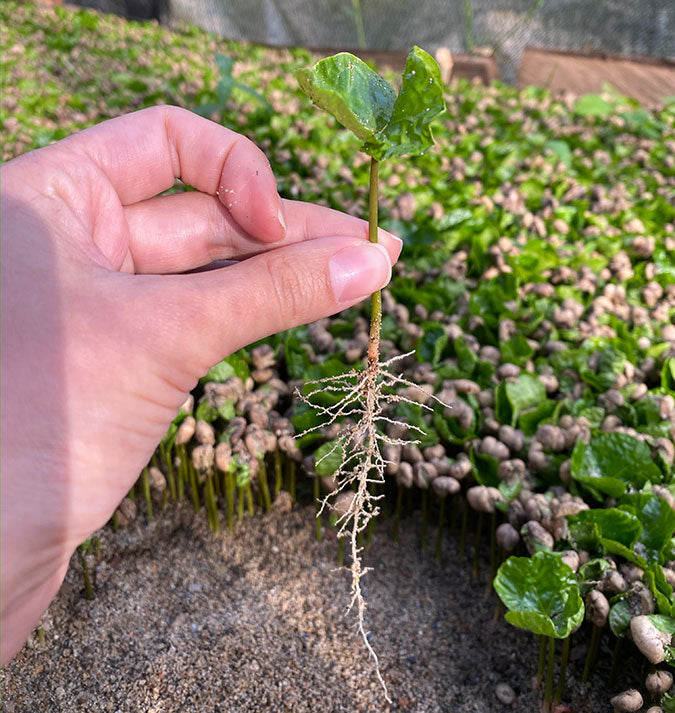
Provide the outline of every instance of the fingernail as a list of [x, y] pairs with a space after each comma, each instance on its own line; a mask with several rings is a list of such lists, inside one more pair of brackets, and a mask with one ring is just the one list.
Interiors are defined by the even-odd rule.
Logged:
[[344, 303], [353, 302], [364, 298], [386, 285], [391, 278], [391, 262], [387, 251], [382, 245], [375, 243], [365, 243], [343, 249], [332, 257], [329, 264], [329, 273], [337, 303]]
[[403, 247], [403, 240], [397, 236], [383, 229], [378, 228], [379, 239], [381, 240], [384, 238], [391, 241], [395, 246], [395, 254], [394, 261], [396, 261], [400, 255]]
[[286, 224], [281, 203], [279, 206], [277, 217], [278, 221], [281, 226], [283, 232], [283, 236], [285, 236], [286, 232]]

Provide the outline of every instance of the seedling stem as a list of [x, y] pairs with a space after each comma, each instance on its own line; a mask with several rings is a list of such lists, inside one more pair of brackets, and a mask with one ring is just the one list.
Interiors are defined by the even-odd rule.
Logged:
[[545, 693], [543, 709], [544, 713], [549, 713], [550, 709], [553, 689], [554, 667], [555, 659], [555, 637], [548, 637], [548, 662]]
[[601, 636], [602, 628], [595, 625], [593, 625], [591, 639], [588, 651], [582, 676], [582, 683], [586, 683], [593, 668], [594, 667]]
[[148, 470], [147, 464], [142, 471], [142, 478], [143, 490], [146, 504], [148, 520], [153, 520], [153, 512], [152, 499], [150, 489]]
[[275, 483], [274, 492], [275, 498], [279, 492], [282, 488], [282, 462], [281, 453], [277, 447], [274, 452]]
[[558, 683], [554, 699], [554, 704], [560, 703], [564, 694], [566, 673], [567, 665], [569, 656], [570, 642], [570, 636], [567, 636], [563, 642], [561, 664]]

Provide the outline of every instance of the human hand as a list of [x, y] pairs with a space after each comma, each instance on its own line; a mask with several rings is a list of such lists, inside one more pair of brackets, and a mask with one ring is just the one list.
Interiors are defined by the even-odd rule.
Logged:
[[[279, 198], [268, 160], [251, 142], [229, 130], [176, 107], [156, 107], [105, 122], [53, 145], [18, 158], [2, 166], [2, 537], [1, 646], [3, 663], [15, 655], [60, 585], [75, 547], [106, 523], [147, 462], [190, 390], [211, 366], [237, 349], [267, 335], [332, 314], [355, 303], [387, 283], [401, 247], [400, 240], [380, 230], [380, 246], [367, 243], [367, 223], [325, 208]], [[179, 275], [216, 259], [244, 259], [240, 263], [212, 271]], [[199, 191], [155, 197], [172, 186], [176, 176]]]

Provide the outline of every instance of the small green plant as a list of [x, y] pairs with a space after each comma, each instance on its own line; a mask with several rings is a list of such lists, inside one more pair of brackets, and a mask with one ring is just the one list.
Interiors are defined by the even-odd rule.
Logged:
[[[506, 620], [513, 625], [530, 631], [540, 637], [540, 651], [537, 678], [542, 679], [546, 667], [546, 683], [542, 710], [546, 713], [550, 711], [553, 698], [553, 688], [555, 645], [555, 639], [564, 639], [558, 687], [555, 698], [558, 702], [562, 697], [569, 651], [569, 639], [571, 632], [581, 625], [584, 615], [584, 605], [574, 573], [570, 567], [562, 561], [560, 556], [551, 552], [539, 551], [532, 558], [510, 557], [500, 567], [494, 582], [496, 592], [507, 609]], [[548, 650], [548, 665], [544, 667]]]
[[273, 108], [265, 97], [254, 89], [235, 78], [233, 74], [234, 60], [226, 55], [218, 52], [214, 58], [221, 73], [221, 77], [216, 88], [216, 101], [200, 105], [195, 110], [197, 114], [207, 117], [217, 114], [222, 117], [227, 109], [227, 105], [234, 92], [240, 92], [254, 99], [265, 114], [272, 114]]
[[[430, 122], [445, 108], [440, 70], [434, 59], [419, 47], [414, 47], [408, 55], [398, 96], [390, 84], [358, 58], [348, 53], [341, 53], [322, 60], [311, 68], [298, 70], [296, 76], [303, 90], [317, 106], [329, 112], [346, 128], [350, 129], [362, 142], [361, 150], [370, 156], [369, 206], [369, 241], [378, 243], [378, 170], [380, 161], [390, 158], [425, 153], [433, 144]], [[380, 672], [377, 656], [368, 640], [364, 619], [365, 605], [360, 582], [366, 571], [362, 566], [360, 536], [378, 512], [378, 485], [384, 483], [385, 461], [380, 449], [383, 444], [401, 444], [401, 439], [392, 439], [382, 433], [379, 427], [389, 419], [384, 413], [386, 406], [404, 399], [391, 393], [394, 387], [414, 385], [389, 371], [398, 359], [380, 362], [380, 337], [382, 318], [382, 292], [372, 294], [370, 330], [365, 370], [327, 377], [316, 382], [318, 389], [303, 398], [326, 418], [326, 425], [339, 421], [348, 412], [357, 422], [345, 428], [315, 464], [318, 469], [324, 461], [337, 460], [331, 470], [338, 483], [337, 488], [323, 501], [325, 505], [342, 490], [355, 490], [355, 496], [338, 520], [338, 537], [349, 537], [351, 546], [352, 599], [349, 608], [356, 607], [359, 631], [376, 668], [377, 675], [389, 700], [386, 686]], [[311, 398], [321, 391], [345, 393], [337, 403], [326, 408]]]
[[93, 600], [95, 595], [92, 581], [91, 574], [87, 560], [87, 556], [93, 554], [95, 549], [95, 538], [90, 538], [78, 546], [77, 550], [79, 554], [82, 568], [82, 573], [85, 591], [85, 598], [88, 600]]

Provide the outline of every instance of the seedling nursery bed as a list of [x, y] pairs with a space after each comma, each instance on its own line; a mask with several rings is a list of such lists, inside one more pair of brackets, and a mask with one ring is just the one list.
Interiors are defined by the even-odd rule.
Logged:
[[[379, 167], [379, 224], [404, 238], [404, 250], [390, 286], [382, 293], [381, 360], [395, 360], [400, 399], [387, 402], [382, 432], [386, 437], [384, 478], [369, 491], [381, 511], [359, 535], [364, 565], [373, 569], [362, 580], [368, 643], [377, 654], [392, 703], [388, 703], [350, 612], [350, 548], [337, 535], [346, 493], [331, 498], [318, 518], [318, 502], [335, 488], [335, 446], [352, 425], [346, 416], [326, 426], [307, 400], [334, 405], [331, 392], [319, 394], [309, 382], [361, 374], [368, 343], [369, 305], [281, 334], [227, 357], [204, 376], [110, 523], [77, 550], [62, 590], [23, 650], [1, 673], [5, 711], [376, 711], [673, 711], [672, 669], [675, 626], [675, 488], [673, 481], [675, 410], [675, 102], [649, 111], [611, 91], [577, 97], [459, 80], [444, 88], [446, 110], [431, 123], [436, 144], [420, 157], [390, 157]], [[2, 3], [3, 161], [112, 116], [159, 103], [179, 104], [245, 133], [267, 152], [283, 197], [318, 202], [367, 219], [372, 172], [358, 140], [303, 95], [294, 74], [315, 62], [305, 50], [278, 50], [222, 41], [191, 27], [172, 32], [86, 11]], [[401, 79], [384, 73], [398, 91]]]

